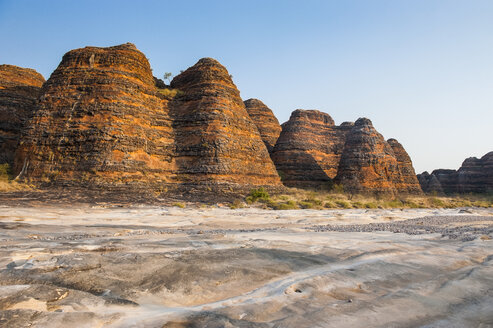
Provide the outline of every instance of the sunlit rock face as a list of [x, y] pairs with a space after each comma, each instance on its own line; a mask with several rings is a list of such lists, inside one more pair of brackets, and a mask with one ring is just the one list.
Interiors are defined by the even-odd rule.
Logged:
[[36, 106], [36, 102], [42, 85], [45, 81], [42, 75], [32, 69], [18, 67], [11, 65], [0, 65], [0, 164], [6, 163], [13, 166], [14, 155], [19, 141], [21, 130], [26, 122], [34, 113]]
[[42, 88], [37, 111], [28, 124], [16, 155], [15, 171], [25, 180], [60, 185], [123, 186], [159, 187], [163, 186], [213, 184], [280, 186], [280, 180], [257, 128], [250, 118], [226, 68], [213, 59], [205, 58], [175, 78], [171, 87], [159, 85], [153, 75], [147, 58], [132, 43], [107, 48], [89, 47], [73, 50], [65, 54], [60, 64]]
[[257, 128], [248, 113], [238, 91], [225, 67], [212, 58], [204, 58], [172, 80], [171, 87], [179, 90], [184, 94], [172, 102], [170, 113], [174, 121], [173, 125], [176, 139], [176, 160], [178, 172], [185, 183], [227, 183], [245, 185], [281, 185], [279, 177], [265, 145]]
[[460, 193], [489, 193], [493, 192], [493, 152], [489, 152], [480, 158], [472, 157], [466, 159], [458, 170], [442, 169], [435, 170], [431, 173], [425, 172], [417, 175], [423, 191], [430, 193], [443, 193], [447, 194]]
[[250, 117], [257, 127], [262, 138], [269, 152], [272, 153], [273, 149], [282, 130], [278, 120], [277, 119], [270, 108], [266, 106], [263, 102], [257, 99], [249, 99], [244, 102], [245, 106]]
[[43, 87], [37, 111], [29, 124], [16, 155], [16, 170], [23, 178], [34, 181], [43, 181], [58, 184], [80, 184], [86, 182], [97, 185], [174, 182], [174, 162], [173, 158], [174, 142], [171, 121], [168, 114], [167, 101], [158, 96], [148, 59], [132, 44], [128, 43], [108, 48], [90, 47], [69, 51]]

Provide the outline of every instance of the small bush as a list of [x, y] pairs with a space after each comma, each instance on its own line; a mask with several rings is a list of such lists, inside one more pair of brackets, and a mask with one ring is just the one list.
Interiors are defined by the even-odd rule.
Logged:
[[270, 196], [266, 190], [262, 187], [259, 187], [261, 188], [251, 190], [249, 196], [246, 197], [246, 201], [250, 204], [258, 201], [262, 202], [266, 202], [270, 200]]
[[337, 205], [333, 202], [329, 201], [325, 203], [324, 206], [326, 208], [337, 208]]
[[445, 203], [444, 201], [440, 199], [435, 197], [431, 197], [429, 200], [431, 206], [434, 207], [445, 207]]
[[177, 202], [173, 204], [173, 206], [181, 208], [185, 208], [185, 204], [178, 202]]
[[364, 207], [368, 209], [374, 209], [378, 208], [378, 204], [374, 202], [369, 202], [365, 203]]
[[176, 97], [183, 95], [183, 93], [181, 90], [175, 89], [165, 88], [167, 89], [158, 89], [158, 92], [162, 95], [167, 99], [170, 100]]

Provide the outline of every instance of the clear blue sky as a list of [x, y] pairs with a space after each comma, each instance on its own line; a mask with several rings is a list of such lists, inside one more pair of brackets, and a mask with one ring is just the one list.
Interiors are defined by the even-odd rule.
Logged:
[[244, 99], [259, 98], [271, 107], [281, 123], [286, 121], [294, 108], [319, 109], [328, 113], [339, 123], [368, 116], [385, 138], [397, 138], [411, 155], [417, 172], [439, 168], [458, 168], [465, 157], [480, 156], [493, 149], [493, 0], [386, 0], [290, 1], [286, 0], [130, 1], [93, 0], [77, 1], [45, 1], [0, 0], [0, 62], [36, 69], [47, 78], [56, 67], [66, 51], [88, 45], [107, 46], [131, 42], [147, 55], [157, 77], [168, 71], [176, 73], [192, 65], [201, 57], [214, 57], [229, 69]]

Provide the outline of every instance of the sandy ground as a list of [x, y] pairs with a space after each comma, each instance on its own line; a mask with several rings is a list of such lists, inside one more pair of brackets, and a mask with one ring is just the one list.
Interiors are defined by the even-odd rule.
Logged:
[[67, 207], [51, 206], [21, 207], [0, 206], [0, 327], [482, 327], [493, 327], [493, 209], [341, 210], [306, 210], [278, 211], [254, 209], [151, 207], [106, 207], [76, 205]]

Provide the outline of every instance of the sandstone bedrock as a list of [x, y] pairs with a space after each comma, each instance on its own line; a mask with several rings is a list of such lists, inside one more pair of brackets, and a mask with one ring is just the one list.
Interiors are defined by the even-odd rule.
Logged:
[[340, 183], [346, 191], [395, 195], [422, 193], [411, 160], [401, 144], [394, 139], [385, 140], [368, 119], [363, 118], [337, 126], [329, 115], [317, 110], [295, 110], [288, 121], [281, 126], [270, 108], [258, 99], [243, 100], [227, 69], [213, 58], [203, 58], [174, 78], [169, 85], [154, 77], [148, 59], [132, 43], [109, 47], [87, 47], [69, 51], [47, 81], [33, 70], [2, 66], [1, 85], [28, 88], [26, 92], [6, 91], [0, 112], [13, 112], [19, 117], [15, 123], [6, 115], [0, 115], [1, 159], [13, 166], [13, 172], [19, 180], [44, 186], [65, 186], [151, 190], [161, 193], [173, 190], [201, 187], [205, 190], [248, 190], [254, 187], [263, 186], [276, 189], [284, 186], [305, 188], [328, 189]]

